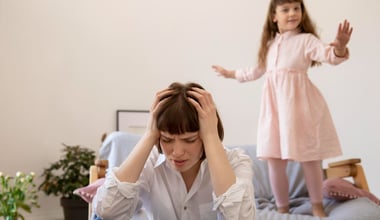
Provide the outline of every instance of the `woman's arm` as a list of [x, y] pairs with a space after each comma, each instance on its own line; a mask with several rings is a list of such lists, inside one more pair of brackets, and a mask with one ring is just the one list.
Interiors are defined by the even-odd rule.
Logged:
[[144, 167], [153, 147], [157, 142], [160, 134], [156, 125], [156, 113], [165, 101], [165, 97], [170, 94], [170, 90], [166, 89], [156, 94], [156, 97], [150, 111], [150, 116], [145, 133], [128, 156], [119, 167], [113, 168], [111, 172], [106, 176], [106, 180], [103, 186], [99, 188], [93, 201], [93, 207], [96, 213], [101, 217], [107, 219], [129, 219], [133, 214], [138, 204], [139, 198], [139, 184], [136, 184], [137, 180], [139, 179]]
[[[218, 120], [217, 116], [216, 109], [213, 99], [210, 93], [202, 89], [197, 88], [193, 88], [189, 93], [190, 95], [189, 100], [194, 106], [197, 110], [199, 119], [200, 127], [200, 136], [203, 142], [204, 146], [205, 153], [207, 157], [208, 164], [211, 176], [212, 183], [216, 197], [224, 193], [234, 184], [236, 180], [236, 176], [229, 162], [223, 145], [219, 137], [218, 132], [217, 126]], [[196, 99], [191, 98], [191, 96], [195, 97]]]
[[157, 93], [155, 100], [150, 110], [150, 118], [148, 122], [146, 130], [143, 136], [132, 151], [124, 162], [120, 166], [116, 171], [115, 169], [115, 175], [119, 181], [124, 182], [135, 183], [139, 178], [144, 167], [146, 161], [153, 147], [159, 139], [160, 134], [157, 128], [156, 123], [156, 114], [162, 104], [167, 100], [163, 97], [167, 97], [172, 90], [166, 89]]
[[[190, 93], [189, 101], [194, 105], [198, 112], [200, 127], [200, 135], [203, 142], [206, 155], [212, 183], [214, 191], [216, 197], [214, 206], [219, 210], [219, 215], [223, 215], [223, 219], [234, 219], [251, 220], [255, 219], [256, 206], [255, 205], [253, 184], [252, 181], [253, 177], [252, 162], [250, 158], [239, 150], [229, 153], [225, 150], [218, 133], [217, 125], [218, 121], [216, 109], [213, 99], [210, 93], [202, 89], [194, 88]], [[191, 98], [195, 96], [196, 100]]]

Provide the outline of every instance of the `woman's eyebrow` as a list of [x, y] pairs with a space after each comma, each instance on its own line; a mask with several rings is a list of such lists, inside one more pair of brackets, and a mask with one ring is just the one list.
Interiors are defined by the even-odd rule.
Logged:
[[161, 134], [161, 137], [167, 139], [174, 139], [172, 137], [166, 136]]
[[195, 139], [199, 137], [199, 135], [197, 134], [195, 135], [194, 135], [182, 138], [183, 139], [187, 139], [185, 140], [191, 139]]

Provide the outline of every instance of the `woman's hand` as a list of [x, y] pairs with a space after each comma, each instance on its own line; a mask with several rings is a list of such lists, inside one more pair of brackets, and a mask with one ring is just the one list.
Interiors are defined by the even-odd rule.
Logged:
[[164, 102], [165, 102], [172, 92], [173, 91], [169, 89], [165, 89], [156, 93], [155, 99], [150, 109], [150, 115], [148, 121], [146, 130], [145, 134], [150, 135], [152, 135], [158, 140], [160, 136], [160, 133], [157, 127], [157, 115], [160, 108]]
[[208, 91], [195, 87], [188, 91], [189, 96], [189, 100], [196, 109], [198, 113], [200, 127], [200, 131], [199, 131], [201, 139], [204, 140], [211, 135], [216, 135], [218, 138], [218, 131], [217, 127], [218, 121], [216, 109], [212, 96]]
[[334, 42], [330, 43], [331, 46], [334, 46], [334, 51], [336, 56], [343, 57], [346, 55], [346, 47], [348, 43], [350, 40], [353, 29], [350, 25], [350, 23], [346, 20], [344, 20], [343, 25], [341, 22], [339, 25], [336, 37]]

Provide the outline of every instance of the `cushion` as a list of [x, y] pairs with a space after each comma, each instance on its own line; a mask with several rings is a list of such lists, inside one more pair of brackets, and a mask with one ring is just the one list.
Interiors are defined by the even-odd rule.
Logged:
[[[99, 151], [99, 159], [108, 159], [108, 168], [112, 168], [120, 165], [131, 151], [141, 137], [141, 135], [134, 134], [126, 132], [116, 131], [109, 134], [103, 142], [101, 147]], [[79, 196], [84, 200], [89, 203], [91, 203], [93, 198], [96, 194], [97, 190], [104, 182], [104, 178], [101, 178], [86, 186], [76, 189], [73, 193]]]
[[361, 197], [366, 197], [377, 204], [380, 205], [380, 201], [376, 196], [369, 192], [365, 190], [361, 189], [357, 187], [352, 183], [344, 179], [340, 178], [332, 178], [324, 180], [323, 185], [323, 195], [327, 198], [336, 199], [334, 200], [341, 201], [345, 201], [358, 198]]
[[[237, 147], [245, 150], [245, 151], [251, 158], [253, 162], [253, 168], [254, 174], [253, 181], [256, 199], [262, 203], [266, 206], [270, 203], [274, 205], [274, 199], [273, 194], [271, 190], [268, 171], [267, 162], [256, 157], [256, 145], [252, 144], [245, 144], [241, 145], [235, 145], [227, 146], [228, 148], [232, 148]], [[287, 171], [289, 183], [289, 197], [291, 201], [298, 198], [303, 197], [307, 197], [308, 193], [304, 178], [301, 164], [297, 162], [289, 161], [287, 167]], [[260, 206], [260, 204], [257, 205]]]
[[109, 134], [104, 141], [99, 151], [99, 159], [108, 159], [108, 167], [109, 169], [120, 165], [125, 159], [135, 146], [141, 137], [141, 135], [133, 134], [128, 132], [116, 131]]
[[99, 187], [104, 183], [105, 179], [106, 178], [101, 178], [99, 179], [98, 179], [94, 182], [88, 185], [77, 189], [73, 192], [74, 194], [79, 196], [84, 200], [89, 203], [91, 203], [93, 198], [95, 195], [97, 191], [98, 187]]

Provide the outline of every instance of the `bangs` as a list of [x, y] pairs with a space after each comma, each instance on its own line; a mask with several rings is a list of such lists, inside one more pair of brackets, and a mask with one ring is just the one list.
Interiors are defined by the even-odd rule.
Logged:
[[273, 0], [273, 2], [275, 6], [277, 5], [281, 5], [287, 3], [301, 3], [301, 5], [303, 4], [303, 0]]
[[199, 124], [198, 113], [194, 106], [185, 99], [181, 98], [179, 93], [178, 96], [172, 99], [165, 103], [157, 118], [157, 127], [159, 130], [167, 132], [171, 134], [182, 134], [188, 132], [194, 132], [199, 131]]

